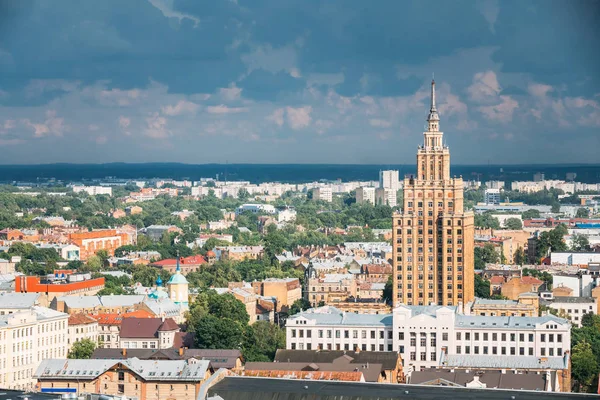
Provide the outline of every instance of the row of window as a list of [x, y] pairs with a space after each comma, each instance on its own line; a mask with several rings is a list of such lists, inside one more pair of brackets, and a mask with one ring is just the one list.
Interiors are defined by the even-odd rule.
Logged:
[[[335, 333], [335, 338], [339, 339], [342, 338], [342, 333], [344, 339], [349, 339], [351, 334], [353, 339], [358, 339], [359, 335], [359, 330], [334, 330], [336, 331], [319, 329], [317, 333], [318, 338], [323, 338], [325, 334], [327, 338], [332, 338]], [[363, 339], [367, 339], [368, 335], [372, 339], [377, 339], [375, 338], [384, 339], [385, 337], [385, 332], [382, 330], [378, 331], [372, 330], [369, 331], [365, 330], [360, 330], [360, 337]], [[308, 329], [306, 331], [303, 329], [295, 330], [297, 329], [291, 329], [291, 337], [294, 338], [298, 337], [301, 338], [312, 338], [312, 330]], [[392, 331], [388, 331], [388, 339], [392, 339]]]
[[[489, 346], [473, 346], [473, 353], [471, 353], [471, 346], [464, 346], [464, 354], [481, 354], [485, 355], [489, 354], [496, 355], [507, 355], [507, 350], [510, 355], [517, 355], [517, 347], [511, 347], [508, 348], [504, 346], [500, 347], [494, 346], [491, 347], [491, 354]], [[552, 348], [541, 348], [540, 351], [541, 356], [559, 356], [563, 356], [563, 351], [561, 347], [556, 349]], [[524, 356], [526, 355], [531, 356], [535, 355], [533, 347], [529, 347], [526, 354], [526, 347], [519, 347], [518, 349], [519, 355]], [[456, 346], [456, 354], [463, 354], [463, 347], [459, 345], [460, 346]]]
[[[546, 338], [548, 338], [548, 342], [554, 342], [556, 337], [556, 342], [562, 343], [562, 334], [540, 334], [540, 342], [546, 342]], [[473, 336], [475, 341], [479, 341], [481, 337], [483, 341], [488, 341], [490, 336], [488, 332], [481, 333], [481, 336], [479, 332], [474, 332]], [[521, 333], [519, 336], [519, 342], [525, 342], [526, 338], [528, 342], [534, 342], [534, 334], [528, 334]], [[507, 335], [505, 332], [500, 334], [501, 341], [507, 341], [507, 337], [509, 337], [511, 342], [516, 341], [517, 335], [516, 333], [511, 333]], [[471, 332], [464, 332], [464, 340], [471, 340]], [[498, 333], [491, 333], [491, 341], [498, 341]], [[456, 332], [456, 340], [462, 340], [462, 332]]]
[[[373, 344], [369, 346], [365, 344], [337, 344], [333, 345], [330, 343], [325, 344], [318, 344], [317, 347], [318, 350], [339, 350], [354, 351], [357, 349], [364, 351], [393, 351], [393, 347], [391, 343], [386, 346], [382, 344], [377, 345]], [[296, 343], [292, 342], [290, 346], [292, 350], [313, 350], [311, 343]]]

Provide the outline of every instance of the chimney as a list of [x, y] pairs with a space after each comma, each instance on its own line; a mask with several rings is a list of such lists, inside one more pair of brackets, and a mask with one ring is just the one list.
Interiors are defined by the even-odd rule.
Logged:
[[179, 350], [179, 356], [182, 357], [183, 357], [184, 351], [184, 347], [180, 347]]
[[128, 349], [124, 348], [122, 350], [122, 354], [125, 358], [127, 355], [127, 350]]

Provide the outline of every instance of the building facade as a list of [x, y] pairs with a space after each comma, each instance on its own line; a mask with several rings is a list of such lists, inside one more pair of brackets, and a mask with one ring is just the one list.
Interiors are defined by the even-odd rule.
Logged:
[[422, 305], [436, 304], [443, 305], [456, 305], [471, 301], [474, 297], [474, 215], [463, 210], [463, 178], [451, 178], [450, 173], [450, 156], [449, 149], [443, 142], [443, 134], [439, 129], [439, 118], [435, 102], [435, 82], [431, 83], [431, 108], [427, 119], [429, 128], [424, 134], [424, 144], [419, 147], [417, 154], [417, 177], [407, 177], [404, 182], [404, 203], [402, 212], [393, 215], [393, 304]]
[[333, 307], [326, 306], [300, 313], [288, 318], [286, 322], [286, 345], [288, 349], [311, 350], [333, 350], [398, 351], [403, 359], [405, 371], [439, 366], [442, 350], [448, 355], [480, 356], [533, 357], [562, 357], [570, 348], [570, 322], [564, 319], [551, 315], [539, 317], [485, 316], [463, 315], [455, 306], [402, 306], [395, 308], [391, 314], [361, 314], [345, 313]]
[[312, 190], [313, 200], [317, 200], [329, 202], [332, 202], [333, 195], [332, 188], [328, 187], [317, 187]]
[[356, 203], [359, 204], [366, 204], [366, 203], [374, 205], [375, 203], [375, 193], [376, 189], [373, 187], [360, 187], [356, 189]]
[[27, 390], [33, 390], [35, 383], [34, 373], [42, 361], [49, 358], [66, 358], [68, 350], [68, 315], [60, 312], [37, 306], [25, 308], [0, 316], [0, 387], [12, 389]]

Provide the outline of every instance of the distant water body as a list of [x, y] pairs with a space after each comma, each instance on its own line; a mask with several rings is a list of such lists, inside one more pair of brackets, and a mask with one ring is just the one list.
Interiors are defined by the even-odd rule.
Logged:
[[[378, 180], [380, 170], [398, 169], [401, 178], [416, 171], [415, 165], [367, 165], [311, 164], [204, 164], [199, 165], [172, 163], [146, 163], [140, 164], [110, 163], [108, 164], [57, 164], [35, 165], [0, 165], [0, 181], [5, 183], [10, 182], [34, 182], [53, 178], [64, 181], [91, 181], [108, 177], [120, 179], [155, 178], [185, 179], [197, 180], [210, 177], [228, 181], [241, 180], [256, 183], [271, 181], [297, 183], [324, 180], [359, 181]], [[567, 173], [577, 173], [576, 181], [590, 183], [600, 182], [600, 164], [596, 165], [452, 165], [451, 175], [461, 176], [466, 180], [503, 180], [508, 182], [522, 180], [532, 180], [535, 173], [544, 173], [546, 179], [565, 179]]]

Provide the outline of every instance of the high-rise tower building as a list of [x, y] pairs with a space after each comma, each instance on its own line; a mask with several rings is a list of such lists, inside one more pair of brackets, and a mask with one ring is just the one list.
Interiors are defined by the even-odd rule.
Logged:
[[404, 196], [402, 212], [393, 215], [393, 302], [395, 307], [400, 304], [415, 305], [454, 305], [465, 304], [474, 298], [474, 217], [472, 212], [465, 212], [463, 208], [463, 178], [450, 177], [450, 156], [449, 149], [443, 142], [443, 133], [439, 129], [439, 118], [435, 101], [435, 81], [431, 82], [431, 106], [427, 119], [428, 127], [424, 135], [424, 144], [418, 147], [417, 156], [417, 174], [404, 179]]

